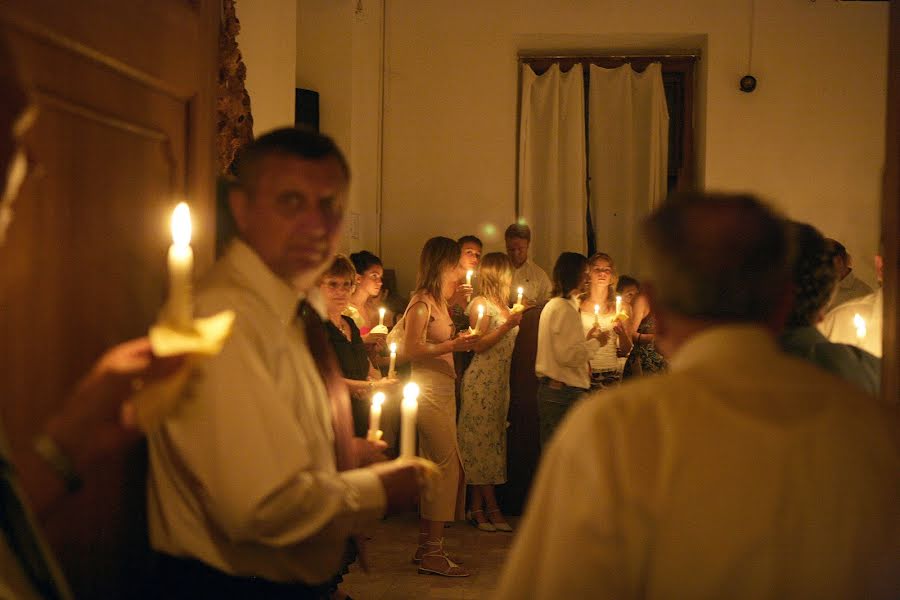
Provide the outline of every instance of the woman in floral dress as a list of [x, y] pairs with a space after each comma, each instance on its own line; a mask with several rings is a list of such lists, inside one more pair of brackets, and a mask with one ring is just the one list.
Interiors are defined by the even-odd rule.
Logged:
[[511, 312], [506, 303], [513, 274], [512, 265], [505, 253], [491, 253], [483, 257], [480, 268], [480, 295], [472, 300], [467, 309], [472, 329], [477, 327], [479, 306], [484, 308], [484, 316], [478, 331], [483, 334], [474, 347], [475, 355], [463, 377], [461, 409], [457, 427], [460, 454], [470, 494], [470, 519], [475, 526], [484, 531], [511, 531], [497, 504], [494, 486], [506, 482], [506, 443], [507, 413], [510, 399], [509, 386], [511, 357], [522, 312]]

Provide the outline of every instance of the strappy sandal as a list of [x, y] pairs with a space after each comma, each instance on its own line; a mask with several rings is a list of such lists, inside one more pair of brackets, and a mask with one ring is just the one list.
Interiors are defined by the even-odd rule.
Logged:
[[[423, 556], [428, 550], [426, 545], [427, 541], [427, 534], [419, 533], [419, 544], [411, 562], [417, 564], [421, 563]], [[459, 565], [465, 564], [462, 559], [452, 556], [445, 552], [444, 553], [446, 557], [453, 562]]]
[[466, 516], [469, 523], [473, 526], [482, 531], [491, 532], [495, 532], [497, 529], [492, 523], [487, 521], [483, 522], [479, 521], [473, 516], [479, 513], [485, 514], [481, 508], [477, 510], [473, 510], [468, 512]]
[[443, 539], [436, 541], [426, 541], [427, 550], [423, 555], [418, 570], [418, 574], [430, 574], [448, 577], [466, 577], [471, 576], [469, 572], [447, 556], [442, 547]]
[[[491, 521], [492, 526], [498, 531], [505, 532], [512, 532], [513, 530], [509, 524], [505, 520], [499, 508], [486, 511], [488, 516], [487, 518]], [[494, 514], [501, 516], [504, 520], [500, 521], [496, 521], [489, 515]]]

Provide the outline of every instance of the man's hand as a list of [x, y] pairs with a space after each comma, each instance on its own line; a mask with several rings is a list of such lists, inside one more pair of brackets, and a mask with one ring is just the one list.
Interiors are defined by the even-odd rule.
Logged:
[[384, 488], [387, 500], [386, 514], [395, 514], [414, 510], [420, 493], [419, 482], [424, 481], [425, 473], [422, 467], [413, 462], [392, 461], [374, 464], [370, 467], [378, 476]]

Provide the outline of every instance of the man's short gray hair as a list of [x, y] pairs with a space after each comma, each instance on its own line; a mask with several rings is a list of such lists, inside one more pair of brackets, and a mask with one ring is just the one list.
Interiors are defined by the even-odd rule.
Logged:
[[673, 195], [644, 223], [646, 280], [652, 285], [654, 301], [659, 307], [684, 316], [722, 321], [763, 322], [777, 305], [789, 280], [789, 244], [784, 220], [771, 209], [753, 196], [692, 192]]

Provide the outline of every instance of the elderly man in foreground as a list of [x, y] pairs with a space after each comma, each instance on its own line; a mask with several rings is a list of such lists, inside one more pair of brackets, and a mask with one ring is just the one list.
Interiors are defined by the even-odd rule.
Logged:
[[[148, 500], [150, 542], [159, 553], [158, 581], [162, 598], [287, 599], [317, 599], [327, 597], [344, 560], [350, 537], [385, 513], [412, 509], [418, 490], [416, 467], [389, 462], [360, 468], [361, 449], [354, 445], [346, 389], [331, 360], [321, 317], [308, 307], [309, 293], [333, 259], [347, 196], [350, 173], [343, 155], [331, 139], [314, 132], [288, 128], [267, 133], [242, 150], [237, 170], [239, 186], [229, 200], [239, 234], [199, 287], [196, 311], [207, 315], [230, 307], [237, 314], [234, 331], [221, 353], [204, 364], [181, 409], [149, 437], [150, 465]], [[295, 317], [302, 305], [303, 320]]]
[[657, 342], [671, 358], [671, 372], [588, 397], [572, 410], [546, 451], [524, 521], [499, 584], [498, 598], [889, 598], [900, 589], [900, 458], [897, 441], [897, 415], [838, 378], [779, 352], [774, 336], [782, 326], [790, 306], [788, 250], [783, 221], [752, 197], [691, 194], [670, 199], [646, 224], [647, 286], [657, 323]]

